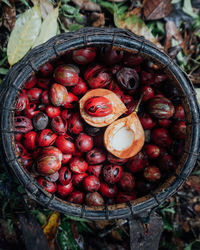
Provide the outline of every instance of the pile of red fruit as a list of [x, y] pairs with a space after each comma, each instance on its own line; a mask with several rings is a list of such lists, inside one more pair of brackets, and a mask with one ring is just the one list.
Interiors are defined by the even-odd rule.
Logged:
[[[94, 206], [126, 202], [142, 196], [160, 185], [176, 170], [184, 145], [186, 133], [185, 113], [177, 90], [165, 73], [160, 71], [158, 66], [143, 57], [107, 47], [101, 48], [88, 47], [70, 52], [60, 58], [43, 65], [37, 73], [31, 76], [25, 84], [24, 88], [16, 101], [16, 109], [14, 123], [16, 132], [15, 137], [17, 151], [20, 156], [22, 166], [37, 179], [38, 183], [49, 192], [73, 203]], [[126, 116], [133, 112], [140, 96], [144, 94], [138, 115], [145, 132], [145, 143], [143, 149], [134, 157], [127, 159], [120, 159], [106, 151], [103, 141], [103, 135], [106, 127], [95, 127], [88, 124], [81, 117], [79, 107], [79, 101], [89, 89], [104, 88], [110, 90], [118, 96], [128, 109], [122, 116]], [[103, 96], [86, 103], [86, 111], [89, 115], [105, 117], [112, 112], [112, 108]], [[107, 109], [102, 105], [107, 104]]]

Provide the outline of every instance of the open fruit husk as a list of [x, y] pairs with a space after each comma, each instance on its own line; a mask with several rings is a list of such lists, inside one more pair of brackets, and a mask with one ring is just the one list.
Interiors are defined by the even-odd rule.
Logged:
[[[86, 122], [92, 126], [97, 127], [102, 127], [106, 126], [110, 124], [127, 111], [126, 107], [124, 104], [116, 94], [109, 90], [105, 89], [97, 88], [99, 89], [94, 89], [89, 91], [81, 98], [79, 103], [80, 107], [80, 112], [82, 117]], [[108, 115], [101, 117], [95, 117], [90, 115], [85, 112], [84, 106], [87, 100], [92, 97], [98, 97], [96, 96], [101, 96], [107, 98], [112, 104], [112, 113]]]

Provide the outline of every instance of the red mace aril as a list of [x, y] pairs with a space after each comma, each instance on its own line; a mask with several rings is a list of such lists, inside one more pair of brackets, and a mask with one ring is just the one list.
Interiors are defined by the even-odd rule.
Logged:
[[135, 180], [132, 174], [127, 172], [123, 172], [121, 179], [119, 181], [119, 185], [122, 190], [128, 192], [132, 192], [134, 190], [135, 184]]
[[175, 107], [175, 112], [173, 118], [174, 119], [179, 120], [183, 120], [184, 122], [185, 118], [185, 112], [183, 106], [179, 105]]
[[37, 87], [44, 89], [48, 89], [50, 84], [50, 79], [48, 78], [38, 78]]
[[25, 155], [27, 154], [27, 150], [26, 149], [20, 142], [16, 142], [15, 144], [16, 146], [16, 150], [17, 152], [20, 156]]
[[76, 139], [76, 147], [79, 151], [83, 152], [87, 152], [91, 150], [93, 147], [93, 138], [90, 136], [84, 133], [81, 133], [81, 135], [80, 133]]
[[87, 175], [88, 177], [88, 174], [84, 172], [85, 173], [75, 174], [73, 176], [72, 181], [75, 186], [79, 186], [82, 182]]
[[108, 86], [109, 91], [110, 90], [114, 93], [123, 101], [124, 97], [124, 92], [120, 89], [122, 88], [119, 88], [118, 84], [116, 82], [112, 81], [111, 82]]
[[126, 163], [128, 160], [129, 159], [123, 158], [119, 158], [115, 156], [110, 153], [108, 153], [107, 156], [107, 160], [112, 164], [118, 165], [122, 165]]
[[52, 117], [51, 123], [51, 127], [54, 132], [59, 135], [63, 135], [66, 134], [67, 130], [67, 124], [66, 119], [65, 121], [62, 117], [58, 116], [53, 118]]
[[50, 91], [46, 90], [44, 91], [43, 91], [41, 95], [41, 99], [42, 103], [47, 105], [50, 104], [49, 92]]
[[93, 89], [99, 88], [103, 88], [108, 85], [112, 81], [112, 77], [110, 73], [109, 74], [108, 69], [101, 65], [91, 65], [86, 71], [84, 75], [85, 80], [88, 82], [89, 86]]
[[105, 181], [109, 184], [113, 184], [119, 181], [122, 175], [122, 167], [117, 165], [110, 165], [112, 164], [105, 166], [103, 169], [103, 177]]
[[147, 144], [144, 146], [144, 150], [150, 159], [154, 159], [158, 157], [160, 154], [160, 150], [158, 146], [151, 144]]
[[72, 154], [63, 154], [63, 157], [61, 162], [63, 163], [61, 164], [64, 164], [70, 161], [72, 157]]
[[21, 133], [15, 133], [15, 141], [21, 141], [21, 140], [23, 136], [23, 134]]
[[122, 50], [117, 50], [107, 46], [108, 47], [102, 47], [100, 50], [100, 60], [105, 64], [110, 65], [119, 63], [122, 60], [124, 53]]
[[70, 69], [68, 65], [61, 65], [56, 68], [53, 75], [55, 80], [60, 84], [64, 85], [69, 87], [74, 86], [78, 83], [79, 78], [78, 74], [71, 69]]
[[55, 83], [51, 86], [50, 91], [50, 99], [53, 105], [56, 106], [62, 106], [67, 102], [68, 98], [68, 94], [67, 90], [64, 86], [60, 84]]
[[36, 108], [36, 104], [32, 103], [29, 103], [29, 104], [24, 111], [25, 116], [29, 118], [30, 119], [35, 115], [40, 112], [39, 110], [35, 110]]
[[27, 90], [27, 94], [29, 98], [30, 102], [37, 103], [39, 103], [39, 100], [42, 93], [42, 89], [38, 88], [32, 88]]
[[70, 118], [68, 122], [68, 128], [70, 133], [78, 135], [79, 134], [83, 131], [83, 124], [80, 116], [79, 113], [73, 113]]
[[83, 202], [84, 196], [83, 192], [78, 190], [73, 190], [75, 191], [72, 191], [69, 195], [67, 199], [67, 201], [77, 204], [82, 204]]
[[29, 103], [29, 99], [26, 93], [21, 93], [18, 97], [18, 99], [16, 105], [16, 112], [20, 112], [25, 109], [28, 105]]
[[53, 65], [52, 67], [51, 63], [48, 62], [46, 63], [40, 67], [39, 74], [45, 77], [45, 76], [49, 76], [53, 71]]
[[102, 196], [97, 192], [92, 192], [94, 193], [88, 193], [85, 198], [85, 201], [86, 205], [91, 206], [102, 206], [104, 205], [104, 201]]
[[49, 147], [45, 147], [41, 148], [40, 153], [39, 151], [39, 156], [43, 156], [52, 155], [56, 157], [59, 161], [62, 161], [63, 157], [63, 155], [61, 151], [57, 148], [53, 146], [47, 146]]
[[59, 181], [61, 184], [66, 185], [70, 182], [72, 177], [71, 173], [67, 167], [62, 167], [59, 171]]
[[35, 149], [32, 153], [32, 157], [33, 159], [37, 159], [41, 151], [41, 147], [40, 149], [39, 147]]
[[100, 191], [103, 196], [107, 198], [112, 198], [116, 196], [117, 192], [117, 186], [115, 185], [108, 185], [107, 183], [101, 182], [100, 187]]
[[30, 119], [24, 116], [18, 116], [14, 118], [14, 128], [15, 132], [24, 133], [26, 133], [32, 130], [33, 128], [32, 123]]
[[102, 96], [95, 96], [90, 98], [85, 102], [84, 107], [84, 109], [87, 114], [91, 116], [98, 117], [103, 117], [108, 115], [112, 113], [112, 104], [109, 99], [106, 98]]
[[57, 186], [55, 182], [52, 182], [48, 181], [45, 179], [41, 177], [37, 179], [38, 183], [48, 192], [52, 194], [54, 194], [56, 192]]
[[158, 168], [154, 166], [149, 166], [145, 168], [144, 171], [144, 178], [151, 182], [155, 182], [159, 180], [161, 178], [161, 174], [159, 168]]
[[44, 155], [40, 157], [39, 158], [37, 161], [37, 171], [39, 174], [44, 176], [53, 174], [58, 171], [61, 167], [61, 162], [56, 156], [52, 155]]
[[96, 165], [102, 163], [106, 160], [106, 156], [103, 150], [99, 148], [94, 148], [86, 154], [86, 161], [91, 165]]
[[141, 89], [141, 94], [143, 94], [143, 101], [146, 101], [150, 99], [154, 96], [154, 90], [149, 86], [143, 86]]
[[149, 114], [156, 118], [161, 119], [168, 119], [173, 116], [174, 112], [174, 107], [171, 101], [168, 99], [164, 97], [153, 97], [148, 103], [148, 108]]
[[155, 82], [155, 76], [153, 72], [154, 71], [148, 71], [150, 72], [146, 71], [142, 71], [141, 74], [141, 82], [145, 85], [149, 85], [147, 86], [154, 84]]
[[88, 167], [87, 172], [90, 174], [88, 175], [93, 175], [97, 177], [99, 177], [100, 176], [103, 165], [104, 164], [101, 164], [97, 165], [88, 165]]
[[93, 61], [96, 56], [96, 49], [92, 47], [88, 47], [86, 48], [80, 49], [73, 51], [72, 56], [74, 61], [78, 64], [84, 65], [89, 63]]
[[156, 123], [150, 115], [146, 113], [142, 114], [139, 118], [143, 128], [146, 130], [146, 129], [148, 130], [153, 128], [156, 124]]
[[172, 122], [171, 120], [167, 119], [160, 119], [159, 118], [158, 123], [161, 127], [167, 128], [171, 126]]
[[23, 143], [25, 147], [29, 150], [34, 150], [36, 146], [36, 139], [37, 133], [35, 131], [31, 131], [27, 133], [26, 133], [23, 138]]
[[42, 130], [42, 131], [38, 133], [36, 140], [38, 146], [43, 147], [45, 147], [53, 145], [56, 140], [57, 136], [54, 132], [49, 129], [46, 129]]
[[65, 120], [67, 121], [68, 119], [68, 110], [66, 109], [61, 112], [61, 117]]
[[47, 176], [43, 177], [45, 178], [45, 180], [52, 182], [56, 182], [57, 181], [59, 177], [59, 173], [57, 172], [56, 172], [54, 174]]
[[131, 158], [130, 164], [129, 162], [127, 166], [129, 170], [130, 171], [133, 173], [135, 173], [139, 172], [145, 168], [148, 164], [147, 156], [145, 155], [141, 152], [138, 153], [138, 154]]
[[30, 89], [34, 87], [36, 85], [37, 81], [37, 77], [34, 75], [32, 75], [26, 82], [25, 89]]
[[88, 176], [84, 178], [83, 183], [83, 188], [89, 192], [94, 192], [99, 190], [100, 186], [100, 182], [98, 178], [96, 176], [92, 175], [90, 176]]
[[117, 80], [121, 87], [127, 90], [135, 91], [138, 87], [139, 83], [139, 77], [137, 73], [134, 69], [126, 67], [122, 67], [116, 75]]
[[46, 107], [45, 111], [49, 118], [53, 118], [57, 116], [61, 116], [59, 115], [61, 114], [60, 107], [57, 107], [51, 106], [50, 105]]
[[72, 172], [77, 174], [86, 172], [87, 168], [88, 168], [88, 164], [87, 163], [83, 158], [79, 157], [73, 157], [70, 161], [69, 163], [70, 169]]
[[184, 121], [180, 121], [178, 122], [177, 122], [174, 124], [173, 125], [171, 128], [171, 134], [172, 134], [174, 138], [179, 139], [185, 139], [186, 137], [186, 133], [187, 129], [186, 131], [187, 128], [186, 123]]
[[168, 132], [165, 128], [157, 128], [153, 130], [151, 134], [152, 139], [154, 143], [158, 146], [163, 147], [168, 147], [172, 144], [172, 140]]
[[117, 203], [126, 203], [127, 201], [131, 201], [136, 199], [136, 193], [134, 192], [129, 193], [123, 192], [119, 192], [117, 195]]
[[129, 53], [127, 54], [125, 54], [123, 60], [123, 64], [129, 67], [137, 66], [138, 65], [142, 63], [144, 59], [143, 58], [142, 56], [136, 55]]
[[164, 173], [168, 173], [175, 170], [177, 168], [178, 164], [177, 164], [172, 156], [168, 154], [166, 154], [164, 155], [160, 157], [159, 157], [158, 161], [158, 165], [159, 167], [163, 172]]
[[66, 185], [58, 184], [57, 185], [57, 192], [60, 196], [64, 197], [68, 196], [73, 190], [73, 186], [71, 181], [70, 183]]
[[71, 92], [75, 95], [79, 95], [77, 96], [85, 94], [87, 91], [87, 85], [85, 81], [82, 79], [80, 77], [76, 85], [71, 88]]
[[56, 140], [55, 143], [56, 146], [60, 149], [63, 154], [73, 154], [75, 151], [75, 146], [73, 140], [73, 138], [67, 135], [59, 135]]
[[41, 112], [38, 113], [33, 117], [32, 122], [33, 120], [33, 125], [36, 130], [42, 130], [46, 128], [48, 124], [49, 121], [48, 117], [45, 113]]
[[21, 161], [23, 167], [27, 168], [31, 169], [30, 168], [33, 164], [33, 159], [31, 155], [27, 153], [28, 154], [25, 154], [21, 155], [20, 161]]
[[64, 105], [64, 108], [69, 109], [76, 107], [77, 103], [78, 105], [78, 100], [79, 100], [77, 96], [70, 92], [68, 92], [68, 96], [67, 100]]

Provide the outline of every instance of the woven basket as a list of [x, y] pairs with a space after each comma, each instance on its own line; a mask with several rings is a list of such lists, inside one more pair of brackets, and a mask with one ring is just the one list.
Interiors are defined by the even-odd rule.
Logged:
[[[175, 193], [184, 182], [191, 172], [196, 162], [199, 151], [199, 108], [194, 89], [187, 75], [164, 53], [151, 43], [147, 41], [142, 37], [137, 36], [128, 31], [120, 29], [85, 28], [77, 32], [72, 32], [58, 35], [48, 41], [44, 44], [37, 47], [32, 50], [9, 71], [0, 86], [0, 97], [1, 111], [0, 115], [1, 147], [4, 162], [11, 168], [22, 184], [31, 198], [46, 207], [73, 216], [82, 217], [94, 220], [128, 218], [130, 215], [137, 216], [155, 209], [167, 199]], [[85, 46], [99, 46], [110, 45], [116, 48], [136, 54], [140, 54], [144, 57], [149, 59], [159, 65], [163, 72], [167, 74], [174, 85], [178, 89], [182, 104], [186, 112], [187, 136], [184, 149], [175, 174], [168, 179], [163, 184], [150, 194], [142, 197], [130, 202], [102, 207], [91, 207], [73, 204], [63, 200], [45, 191], [29, 173], [25, 171], [20, 162], [19, 156], [16, 152], [14, 136], [14, 121], [15, 105], [18, 95], [23, 88], [26, 81], [34, 72], [38, 71], [43, 64], [47, 62], [63, 55], [68, 51], [81, 48]]]

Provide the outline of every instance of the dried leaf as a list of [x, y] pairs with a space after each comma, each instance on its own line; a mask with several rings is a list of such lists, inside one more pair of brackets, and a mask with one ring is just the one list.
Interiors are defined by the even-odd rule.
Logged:
[[154, 20], [163, 18], [169, 15], [172, 9], [171, 2], [171, 0], [153, 0], [149, 1], [145, 1], [144, 7], [144, 16], [146, 19], [147, 20]]
[[15, 24], [16, 20], [16, 11], [14, 1], [12, 1], [12, 5], [10, 8], [8, 5], [4, 5], [3, 12], [3, 25], [10, 31], [12, 30]]
[[51, 1], [45, 0], [40, 0], [40, 7], [42, 18], [45, 19], [54, 9], [53, 5], [49, 2]]
[[115, 24], [117, 27], [127, 29], [140, 36], [144, 36], [146, 39], [150, 41], [156, 45], [160, 48], [162, 48], [161, 44], [157, 41], [157, 40], [152, 34], [145, 24], [142, 19], [135, 15], [123, 14], [120, 16], [116, 13], [114, 13], [114, 20]]
[[53, 244], [52, 243], [56, 236], [60, 220], [60, 216], [58, 212], [53, 212], [48, 219], [46, 224], [44, 225], [43, 230], [44, 233], [49, 243], [49, 244]]
[[58, 27], [57, 19], [58, 17], [58, 11], [59, 7], [57, 7], [49, 14], [48, 15], [44, 21], [41, 26], [41, 29], [39, 34], [34, 43], [32, 47], [35, 47], [45, 42], [51, 38], [52, 37], [56, 35]]
[[17, 20], [14, 27], [13, 31], [12, 31], [8, 42], [7, 51], [8, 61], [10, 65], [12, 65], [19, 61], [28, 51], [32, 46], [40, 30], [41, 24], [41, 16], [39, 7], [37, 5], [32, 8], [26, 11], [22, 14], [20, 16]]
[[92, 19], [94, 20], [92, 24], [93, 27], [104, 27], [105, 23], [105, 20], [104, 13], [102, 13], [92, 12], [91, 16], [91, 20]]
[[101, 7], [97, 4], [91, 1], [87, 0], [72, 0], [72, 1], [76, 6], [80, 7], [81, 10], [92, 11], [101, 11]]
[[188, 180], [187, 179], [186, 184], [193, 188], [199, 193], [200, 193], [200, 178], [197, 176], [190, 176]]

